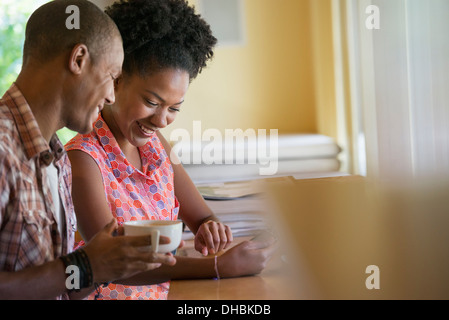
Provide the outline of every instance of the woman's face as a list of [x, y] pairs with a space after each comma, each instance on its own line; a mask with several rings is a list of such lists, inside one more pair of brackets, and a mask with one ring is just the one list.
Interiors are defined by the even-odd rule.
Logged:
[[116, 125], [119, 132], [113, 132], [117, 139], [124, 138], [134, 146], [139, 147], [147, 143], [152, 136], [158, 130], [165, 127], [174, 121], [177, 114], [179, 112], [189, 85], [189, 76], [188, 72], [176, 69], [164, 69], [160, 71], [144, 78], [137, 74], [126, 76], [118, 81], [115, 91], [115, 95], [116, 99], [115, 103], [111, 108], [113, 118]]

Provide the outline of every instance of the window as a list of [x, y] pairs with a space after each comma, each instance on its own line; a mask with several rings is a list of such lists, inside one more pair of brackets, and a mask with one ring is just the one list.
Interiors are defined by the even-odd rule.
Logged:
[[[20, 71], [22, 63], [22, 55], [26, 23], [32, 12], [42, 5], [48, 2], [48, 0], [2, 0], [0, 4], [0, 89], [1, 95], [7, 91], [10, 86], [16, 79]], [[61, 139], [62, 143], [66, 143], [76, 133], [66, 128], [63, 128], [57, 132], [59, 138]]]
[[49, 1], [43, 0], [2, 0], [0, 4], [0, 90], [2, 93], [6, 91], [17, 76], [20, 71], [22, 60], [22, 52], [25, 33], [25, 27], [29, 16], [37, 7]]
[[[449, 23], [446, 16], [449, 9], [449, 2], [445, 0], [422, 1], [418, 0], [399, 1], [381, 0], [345, 0], [346, 10], [349, 49], [351, 53], [350, 64], [352, 81], [351, 90], [352, 94], [351, 105], [361, 116], [357, 122], [366, 142], [367, 174], [385, 180], [433, 176], [439, 176], [449, 173], [449, 116], [447, 83], [449, 82], [449, 45], [446, 32], [449, 28]], [[379, 30], [365, 27], [365, 22], [369, 15], [365, 10], [370, 4], [379, 8], [380, 18]]]
[[210, 25], [213, 33], [217, 38], [219, 46], [226, 46], [243, 45], [245, 41], [244, 32], [244, 6], [242, 0], [198, 0], [198, 8], [202, 16]]

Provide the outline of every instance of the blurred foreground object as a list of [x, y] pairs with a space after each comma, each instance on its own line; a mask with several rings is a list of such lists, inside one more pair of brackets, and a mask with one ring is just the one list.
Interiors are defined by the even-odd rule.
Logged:
[[[299, 180], [294, 180], [271, 187], [269, 194], [273, 195], [273, 210], [281, 222], [277, 227], [282, 231], [286, 260], [296, 272], [296, 279], [292, 279], [292, 285], [300, 287], [306, 299], [449, 299], [449, 178], [432, 179], [386, 185], [358, 176], [342, 177]], [[377, 281], [378, 289], [369, 286]]]

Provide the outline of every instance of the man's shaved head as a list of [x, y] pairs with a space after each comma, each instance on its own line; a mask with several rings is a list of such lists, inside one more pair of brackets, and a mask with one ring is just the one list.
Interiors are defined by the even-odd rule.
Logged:
[[[78, 44], [86, 44], [93, 62], [107, 50], [108, 46], [115, 37], [120, 38], [120, 33], [115, 24], [110, 17], [94, 4], [86, 0], [54, 0], [38, 8], [30, 17], [27, 23], [26, 30], [23, 57], [23, 64], [26, 64], [29, 59], [33, 59], [40, 63], [44, 63], [61, 54], [71, 51], [74, 46]], [[71, 16], [71, 11], [66, 14], [66, 8], [71, 5], [76, 5], [79, 9], [80, 29], [68, 29], [66, 26], [66, 20]]]

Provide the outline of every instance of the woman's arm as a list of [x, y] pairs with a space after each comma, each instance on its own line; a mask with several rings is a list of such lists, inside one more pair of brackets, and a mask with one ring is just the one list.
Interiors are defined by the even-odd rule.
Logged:
[[78, 228], [81, 235], [86, 242], [90, 240], [96, 233], [114, 218], [111, 212], [105, 196], [102, 177], [99, 169], [95, 161], [87, 153], [77, 150], [72, 150], [67, 152], [72, 166], [72, 196], [77, 218]]
[[167, 153], [172, 161], [172, 165], [174, 172], [174, 184], [175, 194], [180, 204], [180, 211], [179, 216], [183, 221], [195, 235], [195, 249], [204, 255], [215, 254], [228, 247], [233, 240], [231, 229], [226, 225], [222, 224], [207, 205], [203, 198], [178, 159], [171, 159], [177, 156], [170, 153], [172, 149], [170, 145], [160, 132], [156, 132]]
[[[274, 253], [277, 247], [275, 238], [270, 236], [262, 240], [251, 240], [242, 242], [225, 251], [217, 257], [217, 268], [220, 278], [228, 278], [252, 275], [258, 274], [264, 269]], [[128, 285], [137, 285], [159, 283], [169, 280], [200, 279], [211, 279], [217, 277], [215, 266], [215, 256], [201, 257], [189, 257], [177, 256], [177, 264], [171, 267], [162, 265], [161, 267], [150, 272], [144, 272], [126, 280], [119, 282]]]
[[157, 132], [159, 138], [171, 160], [174, 173], [175, 194], [181, 204], [179, 216], [188, 225], [190, 230], [194, 233], [196, 233], [201, 224], [210, 220], [219, 222], [219, 219], [214, 215], [212, 211], [207, 205], [201, 195], [178, 159], [171, 159], [177, 156], [171, 153], [172, 149], [171, 146], [161, 133]]

